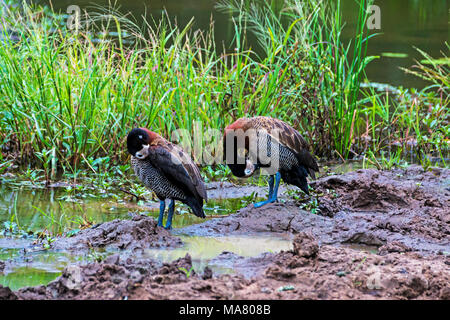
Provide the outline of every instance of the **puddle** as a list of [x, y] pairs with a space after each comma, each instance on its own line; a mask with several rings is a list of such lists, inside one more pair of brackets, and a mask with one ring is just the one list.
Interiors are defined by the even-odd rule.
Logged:
[[216, 258], [224, 252], [243, 257], [255, 257], [265, 252], [276, 253], [283, 251], [292, 250], [292, 239], [289, 237], [284, 238], [271, 236], [232, 236], [214, 237], [192, 236], [179, 236], [185, 244], [180, 248], [171, 250], [153, 249], [145, 249], [145, 257], [149, 257], [164, 262], [170, 262], [183, 257], [188, 253], [191, 255], [193, 269], [201, 273], [207, 265], [215, 273], [234, 273], [235, 271], [232, 264], [220, 265], [210, 261]]
[[[265, 252], [276, 253], [292, 249], [292, 239], [279, 237], [259, 236], [229, 236], [219, 237], [179, 236], [185, 244], [181, 247], [174, 249], [146, 249], [141, 257], [167, 263], [183, 257], [188, 253], [192, 256], [192, 266], [195, 271], [201, 273], [207, 265], [215, 274], [235, 273], [239, 271], [243, 274], [253, 274], [246, 264], [241, 271], [238, 266], [233, 265], [240, 259], [257, 256]], [[116, 251], [97, 250], [83, 255], [77, 255], [62, 251], [47, 250], [27, 251], [21, 248], [29, 246], [22, 242], [18, 247], [14, 240], [0, 239], [0, 261], [6, 263], [2, 272], [0, 268], [0, 285], [7, 286], [14, 290], [24, 287], [42, 285], [46, 285], [60, 276], [64, 268], [70, 264], [83, 264], [91, 262], [100, 257], [104, 258]], [[223, 254], [232, 254], [232, 260], [228, 255], [224, 260], [217, 257]]]
[[31, 240], [27, 240], [7, 238], [0, 238], [0, 285], [7, 286], [14, 290], [24, 287], [29, 286], [45, 285], [60, 276], [63, 269], [70, 264], [82, 264], [93, 261], [97, 258], [104, 257], [113, 253], [102, 250], [91, 251], [88, 254], [78, 255], [58, 250], [51, 250], [33, 249]]
[[22, 287], [29, 286], [44, 285], [60, 276], [62, 271], [68, 264], [77, 260], [77, 258], [68, 254], [44, 251], [31, 253], [24, 253], [24, 249], [14, 249], [2, 248], [0, 251], [0, 261], [7, 261], [3, 270], [0, 274], [0, 283], [1, 285], [10, 287], [12, 290], [16, 290]]
[[127, 218], [129, 209], [124, 206], [120, 206], [115, 200], [107, 199], [95, 199], [91, 198], [81, 200], [60, 189], [30, 189], [26, 188], [14, 189], [7, 186], [0, 186], [0, 221], [4, 223], [0, 227], [1, 229], [14, 226], [27, 232], [39, 232], [45, 229], [49, 230], [52, 234], [57, 234], [69, 229], [77, 227], [85, 222], [98, 223], [113, 220], [118, 218], [123, 219]]
[[363, 244], [342, 244], [339, 246], [343, 247], [359, 251], [369, 253], [377, 254], [378, 252], [378, 246], [367, 245]]
[[4, 287], [8, 287], [12, 290], [17, 290], [23, 287], [32, 286], [45, 285], [54, 280], [61, 275], [61, 271], [53, 272], [48, 271], [30, 267], [22, 267], [16, 269], [12, 272], [5, 275], [0, 275], [0, 284], [4, 286]]
[[[159, 214], [159, 203], [155, 201], [143, 203], [127, 202], [114, 198], [109, 194], [84, 194], [73, 190], [69, 192], [63, 188], [41, 189], [23, 186], [19, 187], [14, 184], [0, 186], [0, 284], [9, 287], [13, 290], [26, 286], [45, 285], [58, 277], [66, 266], [72, 263], [83, 263], [94, 260], [99, 253], [93, 251], [90, 255], [80, 255], [51, 249], [47, 250], [32, 251], [32, 243], [36, 238], [35, 232], [49, 231], [52, 237], [74, 229], [79, 229], [84, 223], [94, 225], [118, 219], [131, 219], [130, 212], [138, 212], [157, 219]], [[155, 259], [165, 262], [184, 256], [188, 251], [193, 257], [196, 270], [204, 269], [208, 261], [224, 251], [230, 251], [242, 256], [257, 255], [269, 248], [280, 250], [289, 248], [291, 242], [273, 239], [227, 237], [220, 239], [196, 237], [183, 237], [185, 247], [174, 250], [149, 250], [146, 254]], [[210, 199], [204, 208], [207, 220], [231, 214], [246, 206], [247, 200], [238, 198]], [[177, 202], [173, 223], [174, 230], [206, 221], [202, 219], [190, 213], [187, 205]], [[221, 272], [231, 272], [232, 270], [226, 270], [222, 268]]]
[[[225, 217], [243, 208], [248, 204], [246, 200], [238, 198], [233, 198], [229, 199], [210, 199], [204, 206], [204, 211], [207, 219], [197, 217], [190, 212], [188, 207], [177, 200], [175, 206], [175, 214], [173, 218], [173, 223], [172, 225], [174, 229], [186, 227], [192, 225], [203, 223], [210, 219], [220, 217]], [[159, 204], [158, 202], [158, 209], [155, 208], [154, 210], [141, 212], [156, 219], [159, 217]], [[167, 211], [164, 218], [164, 224], [166, 223]], [[155, 206], [157, 204], [151, 204]]]

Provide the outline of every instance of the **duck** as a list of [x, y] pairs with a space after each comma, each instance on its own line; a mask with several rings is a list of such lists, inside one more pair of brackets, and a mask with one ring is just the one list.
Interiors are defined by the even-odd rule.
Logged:
[[168, 214], [165, 229], [172, 230], [172, 222], [176, 200], [180, 201], [190, 207], [194, 215], [201, 218], [205, 218], [205, 214], [203, 209], [203, 205], [207, 200], [207, 194], [205, 185], [197, 166], [188, 154], [179, 146], [170, 142], [158, 134], [146, 128], [134, 128], [127, 134], [127, 147], [128, 151], [131, 156], [131, 166], [135, 174], [144, 185], [155, 193], [160, 202], [160, 208], [157, 226], [163, 227], [163, 220], [166, 203], [166, 198], [170, 200], [168, 208]]
[[258, 171], [264, 170], [264, 174], [269, 175], [268, 183], [269, 187], [268, 200], [254, 203], [254, 207], [259, 208], [269, 203], [278, 202], [278, 191], [281, 179], [288, 184], [297, 186], [309, 196], [309, 188], [307, 178], [309, 176], [315, 179], [315, 174], [319, 169], [316, 159], [309, 151], [309, 145], [300, 133], [291, 126], [283, 121], [275, 118], [264, 116], [257, 116], [249, 118], [240, 118], [225, 128], [223, 140], [224, 161], [234, 175], [241, 178], [248, 178]]

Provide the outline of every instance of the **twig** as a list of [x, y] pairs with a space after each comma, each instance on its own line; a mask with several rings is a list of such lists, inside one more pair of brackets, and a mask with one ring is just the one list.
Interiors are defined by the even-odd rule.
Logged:
[[141, 200], [145, 201], [145, 198], [141, 197], [137, 195], [122, 188], [119, 188], [119, 190], [132, 196], [136, 198], [137, 201]]

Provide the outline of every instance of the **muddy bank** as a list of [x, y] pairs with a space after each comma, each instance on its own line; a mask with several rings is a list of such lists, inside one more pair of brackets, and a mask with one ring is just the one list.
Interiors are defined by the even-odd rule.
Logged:
[[[84, 266], [70, 266], [65, 269], [62, 276], [48, 285], [21, 289], [13, 293], [0, 290], [4, 297], [23, 299], [375, 299], [450, 299], [450, 257], [435, 255], [426, 257], [413, 253], [388, 253], [383, 256], [345, 248], [319, 244], [311, 234], [299, 233], [293, 241], [293, 250], [281, 252], [277, 254], [260, 256], [261, 263], [267, 263], [267, 267], [256, 276], [248, 278], [238, 274], [215, 276], [208, 267], [203, 270], [191, 270], [192, 262], [189, 255], [168, 264], [160, 264], [150, 259], [129, 259], [114, 255], [101, 262], [92, 263]], [[190, 270], [189, 276], [185, 270]]]
[[18, 298], [16, 294], [12, 292], [10, 288], [6, 287], [3, 287], [1, 284], [0, 286], [0, 300], [17, 300]]
[[434, 169], [430, 172], [424, 172], [421, 167], [413, 166], [406, 169], [396, 169], [391, 171], [359, 170], [341, 175], [335, 175], [324, 177], [313, 183], [316, 193], [313, 197], [317, 199], [317, 215], [300, 208], [304, 205], [298, 201], [288, 200], [284, 203], [275, 203], [256, 209], [251, 205], [228, 217], [210, 220], [204, 223], [183, 228], [179, 232], [192, 235], [206, 235], [268, 233], [290, 233], [309, 232], [315, 236], [321, 244], [340, 244], [345, 243], [360, 244], [380, 247], [396, 243], [395, 252], [418, 251], [425, 253], [450, 252], [450, 169]]
[[76, 251], [99, 248], [103, 248], [124, 249], [133, 250], [149, 248], [174, 248], [182, 245], [181, 239], [173, 235], [168, 231], [161, 227], [157, 227], [157, 221], [153, 218], [138, 214], [133, 216], [131, 220], [115, 220], [96, 225], [91, 228], [82, 230], [72, 237], [67, 237], [59, 238], [52, 244], [52, 248], [65, 250]]
[[[450, 169], [435, 169], [425, 173], [421, 167], [414, 166], [390, 171], [364, 170], [323, 177], [313, 183], [316, 214], [311, 213], [311, 203], [280, 194], [281, 203], [274, 203], [255, 210], [252, 204], [234, 214], [170, 232], [158, 227], [154, 218], [136, 215], [130, 220], [116, 220], [98, 225], [80, 232], [73, 237], [57, 239], [51, 246], [56, 249], [84, 252], [92, 248], [112, 248], [118, 252], [99, 262], [70, 264], [58, 278], [45, 286], [29, 287], [12, 292], [9, 288], [0, 287], [0, 299], [375, 299], [450, 299]], [[194, 271], [192, 258], [189, 254], [170, 263], [164, 263], [147, 254], [150, 248], [163, 248], [169, 250], [184, 245], [177, 235], [200, 236], [199, 242], [207, 240], [201, 236], [218, 237], [242, 235], [255, 237], [265, 235], [293, 238], [292, 249], [275, 253], [270, 250], [257, 256], [245, 257], [226, 251], [209, 260], [208, 267]], [[215, 196], [229, 197], [246, 195], [250, 188], [218, 183]], [[229, 274], [216, 274], [215, 267], [231, 270]], [[370, 246], [372, 252], [362, 251], [365, 246]], [[0, 264], [0, 271], [9, 265]], [[252, 187], [262, 192], [266, 188]], [[206, 249], [202, 245], [195, 251]]]

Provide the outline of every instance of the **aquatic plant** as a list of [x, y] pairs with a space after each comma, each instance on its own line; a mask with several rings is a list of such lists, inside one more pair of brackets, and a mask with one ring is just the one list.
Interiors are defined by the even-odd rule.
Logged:
[[[261, 62], [265, 67], [264, 78], [252, 80], [253, 88], [247, 89], [252, 95], [242, 96], [242, 92], [246, 91], [245, 82], [240, 83], [240, 95], [235, 98], [237, 105], [245, 103], [247, 107], [239, 109], [244, 112], [235, 116], [244, 116], [249, 113], [259, 115], [273, 115], [294, 125], [301, 132], [307, 134], [314, 147], [315, 153], [324, 156], [331, 156], [336, 152], [347, 159], [355, 132], [355, 121], [359, 116], [358, 102], [359, 84], [365, 78], [364, 71], [367, 64], [376, 57], [366, 56], [367, 43], [370, 36], [365, 28], [368, 15], [367, 7], [373, 2], [359, 0], [358, 23], [353, 41], [345, 45], [341, 34], [344, 24], [342, 20], [340, 2], [284, 0], [281, 10], [274, 11], [268, 2], [253, 2], [249, 4], [235, 0], [223, 0], [217, 7], [222, 10], [232, 10], [236, 15], [236, 46], [240, 45], [238, 35], [245, 35], [245, 28], [254, 33], [265, 52], [266, 58]], [[352, 59], [349, 52], [353, 49]], [[237, 69], [246, 70], [237, 65]]]
[[448, 59], [445, 54], [442, 59], [433, 59], [424, 52], [419, 50], [426, 58], [409, 69], [402, 69], [408, 72], [421, 77], [432, 84], [421, 90], [398, 88], [394, 91], [386, 87], [380, 92], [376, 92], [375, 87], [370, 87], [362, 92], [366, 96], [364, 107], [361, 112], [364, 119], [361, 123], [361, 127], [366, 127], [358, 139], [360, 146], [364, 147], [363, 154], [370, 159], [372, 163], [383, 162], [400, 163], [401, 158], [411, 163], [418, 161], [426, 168], [433, 164], [430, 159], [430, 155], [434, 155], [436, 160], [447, 166], [450, 141], [450, 111], [449, 107], [450, 103], [449, 86], [450, 76]]

